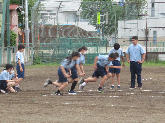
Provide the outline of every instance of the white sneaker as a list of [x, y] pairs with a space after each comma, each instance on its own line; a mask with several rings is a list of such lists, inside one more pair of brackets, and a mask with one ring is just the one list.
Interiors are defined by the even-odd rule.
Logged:
[[79, 86], [79, 90], [82, 91], [83, 91], [84, 86], [81, 84]]
[[85, 80], [81, 77], [78, 82], [78, 85], [82, 84], [84, 81]]
[[44, 83], [44, 87], [48, 87], [47, 86], [49, 83], [50, 79], [49, 78], [45, 80], [47, 81]]
[[1, 89], [1, 93], [6, 94], [6, 91]]

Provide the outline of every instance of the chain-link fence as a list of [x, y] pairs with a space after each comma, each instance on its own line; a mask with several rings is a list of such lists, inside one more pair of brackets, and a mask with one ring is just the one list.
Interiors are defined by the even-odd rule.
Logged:
[[165, 36], [163, 35], [165, 32], [163, 25], [164, 22], [163, 19], [165, 11], [163, 5], [165, 5], [165, 2], [150, 1], [128, 2], [97, 1], [92, 1], [90, 2], [77, 0], [71, 1], [42, 0], [37, 2], [33, 8], [32, 15], [32, 46], [37, 47], [37, 51], [41, 52], [43, 59], [44, 55], [48, 57], [49, 55], [49, 60], [56, 61], [61, 61], [64, 57], [68, 55], [73, 51], [77, 51], [78, 48], [82, 46], [87, 46], [89, 50], [87, 56], [90, 54], [89, 58], [93, 55], [94, 57], [100, 53], [104, 53], [107, 54], [112, 47], [114, 43], [119, 43], [125, 52], [127, 48], [131, 43], [131, 36], [139, 36], [139, 43], [145, 48], [147, 52], [164, 52], [164, 46]]
[[127, 2], [130, 0], [120, 0], [116, 2], [110, 0], [106, 2], [107, 1], [94, 1], [70, 0], [61, 1], [53, 0], [38, 0], [33, 7], [31, 11], [31, 17], [30, 46], [34, 48], [34, 52], [35, 56], [40, 56], [42, 59], [42, 61], [51, 62], [60, 62], [64, 57], [69, 55], [73, 51], [77, 51], [79, 47], [83, 46], [87, 46], [88, 50], [86, 57], [86, 59], [90, 59], [88, 63], [92, 63], [94, 57], [100, 53], [103, 54], [107, 54], [112, 47], [113, 47], [114, 43], [119, 43], [124, 52], [127, 50], [128, 46], [132, 43], [131, 40], [132, 36], [139, 36], [139, 41], [138, 43], [142, 45], [147, 52], [165, 52], [164, 46], [165, 38], [165, 31], [164, 27], [165, 23], [164, 19], [165, 11], [164, 6], [165, 2], [158, 0], [138, 0], [138, 2]]

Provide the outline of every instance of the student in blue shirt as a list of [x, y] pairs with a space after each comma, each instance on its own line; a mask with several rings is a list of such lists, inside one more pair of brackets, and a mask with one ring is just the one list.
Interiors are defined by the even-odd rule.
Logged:
[[17, 64], [16, 68], [18, 76], [18, 85], [13, 88], [18, 92], [19, 91], [21, 91], [21, 89], [19, 89], [19, 85], [20, 83], [24, 78], [24, 58], [22, 54], [23, 50], [24, 52], [25, 46], [21, 44], [19, 44], [18, 47], [18, 51], [17, 51], [15, 59]]
[[[9, 80], [18, 80], [17, 74], [14, 73], [14, 66], [9, 73], [10, 75]], [[16, 84], [18, 85], [17, 82]], [[14, 88], [14, 87], [13, 86], [13, 88]]]
[[[60, 88], [57, 90], [59, 91], [55, 92], [55, 95], [64, 95], [59, 92], [61, 91], [68, 85], [68, 81], [67, 78], [71, 77], [71, 72], [70, 68], [72, 68], [76, 63], [76, 61], [80, 56], [79, 52], [74, 52], [70, 55], [72, 56], [66, 57], [61, 63], [61, 65], [58, 70], [59, 81], [53, 82], [49, 79], [48, 78], [44, 84], [44, 88], [45, 87], [49, 84], [52, 84]], [[66, 73], [69, 72], [69, 74]]]
[[86, 79], [81, 79], [80, 82], [79, 89], [82, 90], [83, 90], [84, 86], [89, 82], [96, 82], [100, 75], [102, 78], [101, 82], [97, 91], [99, 92], [103, 92], [103, 89], [102, 88], [106, 80], [110, 78], [112, 74], [110, 73], [109, 72], [109, 68], [108, 70], [109, 66], [111, 68], [117, 68], [121, 69], [123, 67], [119, 66], [113, 66], [112, 61], [113, 61], [118, 57], [117, 55], [119, 54], [115, 53], [111, 53], [108, 57], [108, 55], [100, 55], [95, 58], [94, 63], [94, 68], [95, 70], [92, 76], [93, 77], [90, 77]]
[[11, 75], [12, 71], [11, 73], [13, 67], [12, 64], [6, 64], [5, 68], [6, 69], [2, 71], [0, 75], [0, 88], [1, 92], [4, 92], [4, 94], [7, 89], [9, 92], [14, 92], [12, 93], [17, 92], [13, 89], [14, 88], [12, 87], [17, 85], [16, 81], [17, 83], [17, 80], [11, 80]]
[[[145, 51], [141, 45], [139, 44], [138, 43], [138, 38], [137, 36], [133, 36], [132, 39], [132, 43], [128, 48], [126, 52], [126, 54], [127, 62], [130, 63], [131, 80], [131, 84], [130, 89], [136, 88], [135, 87], [135, 74], [137, 74], [137, 78], [138, 88], [142, 89], [141, 76], [142, 67], [142, 63], [144, 62], [146, 52]], [[130, 55], [130, 59], [129, 57]]]
[[71, 80], [69, 81], [73, 81], [71, 88], [69, 91], [69, 94], [73, 94], [73, 95], [77, 93], [73, 91], [75, 88], [79, 79], [78, 78], [77, 72], [78, 72], [80, 76], [86, 75], [85, 74], [83, 67], [83, 64], [85, 64], [85, 55], [87, 51], [87, 47], [83, 46], [82, 47], [78, 49], [79, 55], [80, 53], [80, 58], [76, 61], [76, 65], [75, 66], [71, 68], [71, 72], [72, 76], [71, 74]]
[[[125, 66], [124, 59], [123, 55], [124, 56], [122, 49], [121, 49], [119, 44], [117, 43], [115, 43], [114, 46], [115, 47], [111, 49], [109, 53], [109, 54], [114, 53], [116, 53], [116, 51], [119, 55], [120, 56], [113, 61], [112, 62], [113, 65], [116, 66], [121, 66], [120, 62], [120, 58], [122, 58], [123, 64], [123, 66]], [[116, 68], [109, 68], [109, 72], [112, 73], [112, 77], [111, 80], [112, 84], [110, 89], [114, 89], [114, 79], [115, 73], [116, 73], [118, 84], [117, 88], [120, 89], [120, 69]]]

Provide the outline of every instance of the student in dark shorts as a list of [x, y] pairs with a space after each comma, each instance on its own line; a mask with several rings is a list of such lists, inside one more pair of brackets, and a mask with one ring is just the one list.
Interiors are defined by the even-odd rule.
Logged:
[[6, 93], [8, 91], [13, 93], [17, 92], [13, 89], [14, 88], [12, 87], [17, 85], [17, 82], [16, 84], [17, 80], [11, 80], [11, 76], [10, 78], [11, 74], [10, 74], [13, 67], [13, 65], [11, 64], [6, 64], [5, 69], [1, 72], [0, 77], [0, 89], [2, 93]]
[[[71, 71], [70, 67], [71, 69], [76, 63], [76, 61], [80, 56], [79, 52], [74, 52], [70, 55], [72, 56], [67, 57], [61, 62], [61, 66], [59, 67], [58, 72], [59, 80], [55, 82], [53, 82], [49, 79], [48, 78], [44, 84], [44, 87], [47, 87], [48, 84], [52, 84], [60, 88], [57, 90], [59, 91], [55, 92], [55, 95], [64, 95], [59, 92], [61, 91], [68, 85], [68, 81], [67, 78], [71, 77]], [[66, 73], [69, 72], [69, 74]]]
[[17, 51], [15, 59], [16, 59], [17, 66], [16, 66], [18, 81], [18, 85], [13, 88], [18, 92], [18, 91], [22, 91], [19, 87], [20, 82], [24, 79], [24, 70], [25, 72], [24, 67], [24, 58], [22, 54], [23, 50], [24, 52], [25, 46], [21, 44], [19, 44], [18, 47], [18, 51]]
[[111, 73], [109, 73], [109, 68], [108, 70], [109, 66], [111, 68], [117, 68], [121, 69], [123, 67], [119, 66], [113, 66], [112, 61], [114, 61], [116, 59], [116, 55], [115, 53], [111, 53], [108, 57], [108, 55], [100, 55], [95, 58], [94, 63], [94, 68], [95, 70], [91, 78], [90, 76], [89, 78], [80, 80], [80, 84], [79, 89], [82, 90], [83, 90], [84, 86], [89, 82], [96, 82], [100, 75], [102, 78], [101, 82], [97, 91], [100, 92], [104, 92], [103, 89], [102, 89], [105, 82], [105, 81], [111, 77]]
[[76, 86], [79, 79], [78, 80], [78, 76], [77, 72], [78, 72], [80, 76], [86, 75], [85, 74], [83, 67], [83, 64], [85, 64], [85, 55], [87, 51], [87, 47], [83, 46], [82, 47], [78, 49], [79, 55], [80, 53], [80, 58], [76, 61], [76, 65], [75, 66], [71, 68], [71, 72], [72, 76], [71, 74], [71, 80], [69, 81], [73, 81], [72, 84], [70, 91], [69, 89], [69, 94], [72, 95], [76, 94], [76, 92], [74, 90]]
[[[116, 66], [121, 66], [120, 62], [120, 58], [122, 58], [124, 68], [125, 66], [124, 59], [123, 55], [124, 56], [122, 49], [121, 49], [119, 44], [117, 43], [115, 43], [114, 46], [115, 47], [111, 49], [109, 53], [109, 54], [112, 53], [116, 53], [116, 51], [119, 55], [120, 56], [113, 61], [112, 62], [113, 65]], [[120, 69], [116, 68], [109, 68], [109, 72], [113, 73], [112, 74], [111, 82], [112, 84], [110, 89], [114, 89], [114, 79], [116, 73], [118, 84], [117, 88], [120, 89]]]

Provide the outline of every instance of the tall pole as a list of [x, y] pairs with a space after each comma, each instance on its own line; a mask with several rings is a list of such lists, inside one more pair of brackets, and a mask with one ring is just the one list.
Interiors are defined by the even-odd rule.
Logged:
[[58, 9], [57, 11], [57, 40], [58, 38]]
[[146, 19], [146, 62], [147, 60], [147, 17]]
[[11, 59], [10, 46], [10, 15], [9, 4], [9, 0], [7, 0], [6, 8], [7, 12], [7, 52], [8, 50], [7, 55], [7, 63], [10, 63], [11, 65]]
[[115, 12], [115, 44], [116, 42], [116, 10]]
[[28, 0], [25, 0], [25, 33], [26, 39], [25, 37], [26, 42], [26, 46], [29, 50], [29, 31], [28, 18]]
[[7, 0], [7, 2], [6, 6], [7, 4], [6, 9], [7, 7], [6, 11], [7, 9], [7, 46], [10, 46], [10, 15], [9, 4], [9, 0]]

